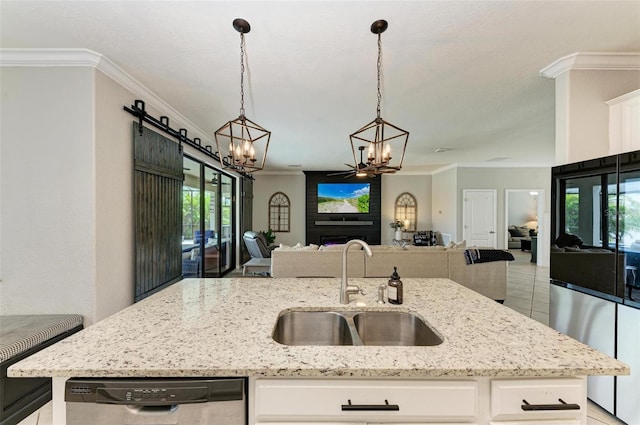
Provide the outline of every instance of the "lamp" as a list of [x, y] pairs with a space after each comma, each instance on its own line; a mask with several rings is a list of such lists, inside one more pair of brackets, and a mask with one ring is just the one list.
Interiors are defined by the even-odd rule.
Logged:
[[381, 51], [381, 34], [389, 27], [386, 20], [377, 20], [371, 26], [371, 32], [378, 35], [377, 78], [377, 115], [375, 119], [350, 135], [350, 140], [356, 168], [360, 168], [356, 155], [356, 146], [363, 142], [368, 143], [367, 152], [367, 161], [366, 174], [379, 174], [394, 173], [401, 169], [408, 139], [409, 133], [386, 121], [381, 116]]
[[[264, 168], [271, 132], [245, 117], [244, 104], [244, 54], [245, 41], [244, 34], [250, 32], [250, 24], [244, 19], [238, 18], [233, 21], [233, 28], [240, 33], [241, 72], [240, 85], [241, 100], [239, 117], [226, 123], [216, 131], [214, 135], [218, 154], [223, 167], [246, 173], [258, 171]], [[257, 142], [267, 141], [262, 149], [258, 147]], [[229, 154], [222, 156], [223, 146], [227, 148]]]

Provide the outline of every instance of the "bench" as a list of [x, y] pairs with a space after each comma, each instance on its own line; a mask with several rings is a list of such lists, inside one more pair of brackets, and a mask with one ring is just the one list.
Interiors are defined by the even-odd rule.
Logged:
[[31, 355], [40, 350], [61, 340], [83, 328], [83, 319], [82, 315], [14, 315], [0, 316], [0, 425], [15, 425], [48, 402], [51, 398], [51, 378], [7, 378], [7, 368], [13, 364]]

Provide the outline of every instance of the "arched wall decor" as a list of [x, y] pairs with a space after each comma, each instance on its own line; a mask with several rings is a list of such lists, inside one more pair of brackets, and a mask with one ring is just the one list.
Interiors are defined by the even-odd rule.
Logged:
[[287, 195], [282, 192], [276, 192], [271, 197], [269, 201], [269, 228], [275, 232], [290, 232], [290, 201]]
[[415, 197], [406, 191], [398, 196], [395, 203], [394, 214], [394, 219], [405, 223], [404, 232], [416, 232], [417, 210], [417, 202]]

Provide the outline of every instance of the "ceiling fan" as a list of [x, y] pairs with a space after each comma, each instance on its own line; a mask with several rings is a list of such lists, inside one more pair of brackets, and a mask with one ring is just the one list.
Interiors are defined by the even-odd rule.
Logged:
[[365, 146], [359, 146], [358, 149], [360, 152], [360, 162], [355, 166], [346, 163], [344, 164], [348, 167], [352, 169], [348, 171], [338, 172], [327, 174], [327, 176], [345, 175], [344, 178], [348, 178], [353, 176], [373, 178], [377, 175], [372, 170], [368, 165], [363, 162], [363, 151], [365, 150]]

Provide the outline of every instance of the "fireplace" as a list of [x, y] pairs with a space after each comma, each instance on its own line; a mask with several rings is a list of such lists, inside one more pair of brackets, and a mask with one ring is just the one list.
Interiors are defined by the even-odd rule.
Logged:
[[368, 241], [366, 235], [333, 235], [329, 236], [320, 236], [320, 243], [323, 245], [329, 245], [344, 244], [351, 240], [355, 239], [359, 239], [364, 241]]
[[356, 183], [360, 184], [364, 181], [358, 177], [350, 177], [345, 179], [343, 175], [331, 176], [332, 172], [328, 171], [305, 171], [306, 181], [305, 225], [306, 231], [305, 240], [306, 244], [342, 244], [353, 239], [361, 239], [372, 245], [380, 245], [381, 233], [381, 178], [374, 178], [365, 180], [370, 186], [369, 211], [360, 213], [322, 212], [318, 210], [318, 185], [336, 183]]

